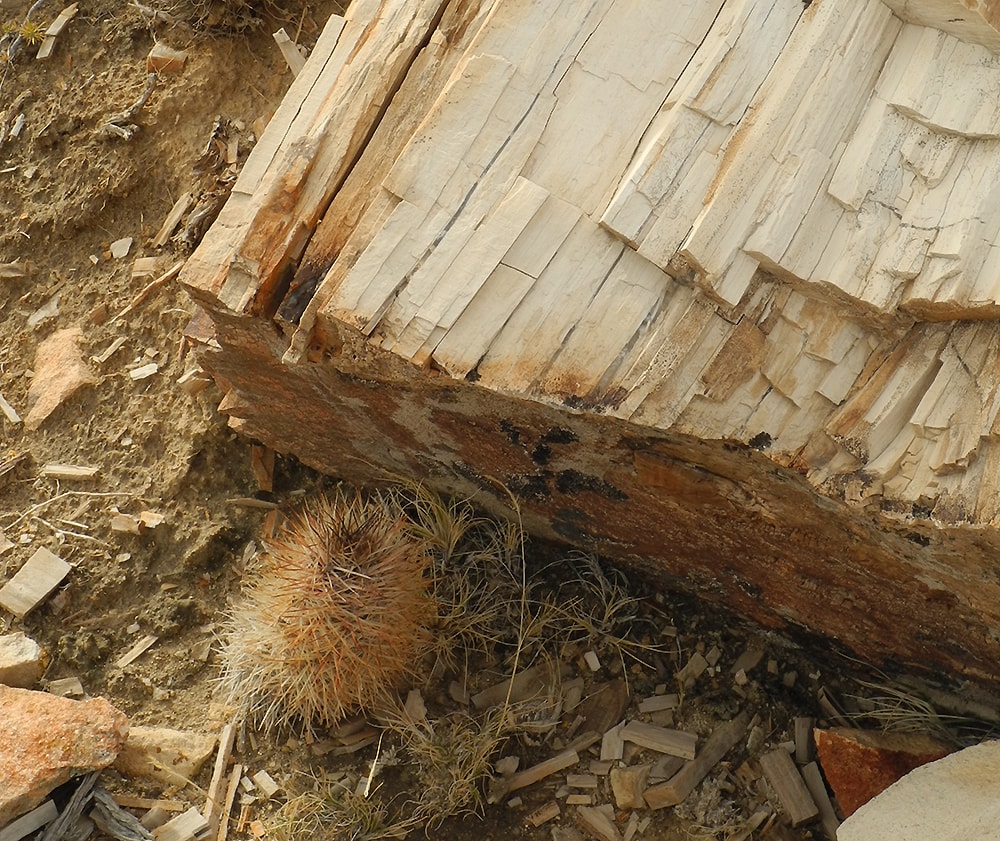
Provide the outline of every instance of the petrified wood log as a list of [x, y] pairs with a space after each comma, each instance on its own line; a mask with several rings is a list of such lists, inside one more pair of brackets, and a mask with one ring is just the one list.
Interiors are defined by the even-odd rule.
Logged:
[[512, 495], [530, 531], [609, 555], [662, 582], [733, 608], [767, 625], [801, 628], [838, 640], [872, 662], [892, 660], [1000, 686], [999, 423], [1000, 132], [998, 3], [951, 0], [680, 0], [668, 6], [654, 0], [356, 0], [346, 19], [333, 18], [251, 156], [225, 208], [181, 276], [215, 326], [202, 358], [227, 393], [222, 406], [237, 429], [322, 470], [359, 482], [413, 476], [509, 515]]

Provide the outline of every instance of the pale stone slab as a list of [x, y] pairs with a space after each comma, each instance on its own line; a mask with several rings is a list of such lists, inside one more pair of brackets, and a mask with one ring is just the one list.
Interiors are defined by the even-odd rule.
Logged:
[[840, 825], [837, 831], [838, 841], [922, 841], [933, 838], [937, 841], [1000, 841], [1000, 803], [996, 795], [996, 782], [1000, 769], [1000, 742], [993, 741], [970, 747], [939, 760], [917, 768], [863, 806]]
[[39, 547], [29, 559], [0, 591], [0, 606], [19, 617], [23, 617], [48, 596], [61, 582], [71, 570], [71, 566], [53, 553], [43, 547]]
[[214, 749], [217, 741], [217, 734], [183, 731], [161, 727], [132, 726], [127, 741], [113, 765], [121, 774], [130, 777], [146, 777], [159, 780], [169, 785], [177, 785], [180, 781], [193, 779]]
[[37, 683], [44, 669], [43, 651], [40, 645], [21, 631], [0, 636], [0, 684], [12, 687], [30, 689]]

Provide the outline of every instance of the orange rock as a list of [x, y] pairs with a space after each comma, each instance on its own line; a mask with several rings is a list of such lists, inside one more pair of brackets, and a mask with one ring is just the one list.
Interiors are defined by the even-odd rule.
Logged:
[[887, 733], [848, 728], [831, 728], [826, 730], [815, 729], [814, 734], [818, 758], [827, 781], [834, 793], [845, 817], [850, 816], [859, 808], [915, 768], [943, 757], [953, 751], [948, 745], [925, 734], [911, 733]]
[[31, 430], [37, 429], [63, 402], [82, 386], [97, 383], [97, 378], [84, 362], [78, 346], [83, 333], [78, 327], [58, 330], [41, 342], [37, 348], [34, 366], [34, 374], [28, 393], [29, 410], [24, 420], [25, 428]]
[[102, 698], [74, 701], [41, 692], [0, 686], [0, 781], [0, 826], [40, 804], [53, 789], [76, 776], [104, 768], [113, 762], [127, 739], [128, 721], [125, 715]]

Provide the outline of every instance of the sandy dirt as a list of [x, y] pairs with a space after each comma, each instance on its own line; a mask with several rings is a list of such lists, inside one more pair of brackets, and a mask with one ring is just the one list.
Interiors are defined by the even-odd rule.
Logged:
[[[231, 501], [259, 495], [250, 465], [250, 443], [231, 433], [216, 408], [221, 396], [212, 384], [193, 396], [177, 383], [195, 364], [181, 335], [196, 309], [174, 281], [166, 282], [123, 318], [116, 318], [148, 284], [188, 254], [201, 231], [180, 225], [176, 237], [157, 249], [151, 243], [175, 201], [187, 191], [196, 199], [222, 196], [292, 78], [270, 34], [281, 26], [308, 49], [337, 2], [286, 9], [203, 5], [168, 9], [171, 20], [152, 23], [139, 5], [86, 0], [45, 61], [34, 60], [37, 45], [27, 44], [0, 71], [0, 378], [0, 394], [22, 421], [0, 414], [0, 584], [10, 578], [40, 546], [51, 550], [74, 567], [57, 591], [22, 621], [0, 613], [0, 630], [23, 630], [43, 644], [50, 658], [44, 681], [77, 675], [87, 694], [106, 696], [136, 723], [216, 732], [227, 715], [217, 698], [217, 632], [227, 603], [238, 593], [242, 568], [257, 546], [266, 510]], [[80, 329], [79, 352], [91, 381], [66, 398], [34, 429], [26, 428], [41, 345], [60, 330]], [[812, 696], [822, 669], [798, 662], [799, 654], [769, 638], [769, 656], [781, 661], [781, 673], [766, 678], [756, 700], [768, 714], [769, 738], [781, 742], [794, 715], [816, 715]], [[243, 744], [242, 762], [284, 780], [341, 766], [363, 772], [372, 752], [323, 759], [295, 737]], [[681, 629], [684, 645], [719, 645], [730, 665], [755, 637], [731, 621], [660, 600], [657, 613]], [[553, 794], [526, 791], [522, 808], [491, 807], [484, 821], [472, 816], [439, 829], [439, 838], [552, 838], [552, 825], [526, 829], [523, 816]], [[183, 72], [160, 75], [146, 103], [122, 131], [106, 129], [109, 122], [135, 102], [147, 84], [146, 56], [156, 40], [188, 54]], [[332, 482], [279, 457], [272, 499], [284, 503]], [[726, 678], [700, 685], [706, 704], [692, 707], [687, 723], [704, 734], [727, 713]], [[663, 813], [641, 838], [685, 838], [707, 815], [690, 814], [687, 822]], [[0, 18], [22, 34], [30, 4], [3, 0]], [[47, 478], [45, 467], [54, 463], [98, 469], [94, 478]], [[114, 663], [146, 634], [158, 637], [151, 648], [125, 669]], [[122, 791], [164, 797], [164, 785], [118, 779]], [[31, 19], [46, 27], [61, 10], [51, 2], [40, 4]], [[784, 689], [781, 677], [794, 666], [804, 675], [799, 690]], [[201, 805], [200, 794], [190, 788], [165, 794]], [[133, 276], [137, 258], [155, 258], [149, 274]], [[111, 244], [132, 237], [127, 256], [113, 257]], [[650, 690], [663, 676], [639, 674], [636, 685]], [[153, 364], [156, 372], [137, 380], [129, 372]], [[119, 529], [142, 518], [137, 534]]]

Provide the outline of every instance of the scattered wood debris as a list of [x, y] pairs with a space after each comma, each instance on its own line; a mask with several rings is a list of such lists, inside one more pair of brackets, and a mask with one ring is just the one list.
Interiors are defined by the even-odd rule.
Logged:
[[27, 317], [27, 322], [28, 326], [34, 328], [55, 317], [59, 314], [59, 304], [62, 294], [62, 290], [59, 289], [49, 296], [43, 304]]
[[219, 824], [215, 841], [226, 841], [229, 827], [229, 820], [233, 805], [240, 786], [241, 779], [243, 774], [244, 766], [239, 763], [234, 763], [227, 788], [224, 803], [220, 813]]
[[129, 370], [129, 377], [134, 381], [138, 381], [146, 379], [158, 373], [159, 369], [158, 363], [154, 362], [149, 362]]
[[281, 788], [266, 770], [261, 770], [250, 776], [255, 785], [260, 791], [264, 799], [268, 800], [274, 797], [281, 789]]
[[147, 810], [156, 808], [169, 812], [181, 812], [188, 808], [187, 804], [181, 801], [147, 798], [120, 794], [113, 797], [119, 806], [126, 808], [143, 809]]
[[745, 710], [730, 721], [717, 727], [703, 746], [701, 752], [692, 760], [688, 761], [682, 769], [666, 782], [654, 786], [646, 790], [643, 796], [650, 808], [657, 809], [676, 805], [684, 800], [730, 749], [743, 739], [750, 726], [750, 716]]
[[212, 377], [199, 366], [197, 366], [188, 370], [177, 380], [177, 384], [187, 395], [192, 397], [199, 393], [209, 386], [212, 382]]
[[619, 809], [643, 809], [646, 805], [643, 794], [646, 789], [652, 768], [652, 764], [643, 764], [611, 769], [609, 779], [615, 803]]
[[[21, 113], [20, 108], [34, 95], [30, 89], [26, 89], [16, 96], [10, 105], [0, 115], [0, 146], [9, 137], [11, 124]], [[2, 266], [0, 266], [0, 280], [23, 277], [23, 273], [6, 276]], [[15, 272], [20, 264], [16, 261], [5, 265]]]
[[93, 793], [94, 807], [90, 813], [90, 817], [101, 831], [106, 835], [121, 841], [150, 841], [154, 838], [134, 815], [122, 809], [111, 794], [98, 786]]
[[130, 276], [134, 279], [139, 279], [156, 276], [159, 263], [159, 258], [151, 255], [146, 257], [137, 257], [133, 263]]
[[261, 491], [269, 492], [273, 491], [273, 483], [276, 455], [274, 450], [264, 445], [258, 444], [251, 444], [250, 448], [251, 462], [251, 468], [258, 486]]
[[176, 201], [167, 215], [159, 231], [151, 242], [152, 248], [159, 248], [166, 244], [183, 217], [196, 202], [191, 192], [184, 192]]

